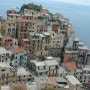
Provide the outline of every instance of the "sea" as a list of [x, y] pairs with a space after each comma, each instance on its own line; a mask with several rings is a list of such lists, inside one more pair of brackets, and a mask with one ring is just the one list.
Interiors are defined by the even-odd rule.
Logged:
[[39, 4], [37, 5], [42, 5], [43, 7], [48, 9], [50, 11], [48, 12], [55, 13], [59, 13], [63, 15], [65, 17], [69, 19], [72, 24], [72, 26], [75, 31], [76, 36], [79, 38], [80, 38], [80, 39], [84, 44], [90, 48], [90, 6], [76, 4], [68, 3], [64, 3], [59, 1], [47, 0], [6, 0], [8, 1], [4, 0], [0, 0], [0, 13], [3, 17], [4, 18], [6, 19], [6, 11], [9, 9], [15, 9], [17, 12], [23, 4], [32, 3]]

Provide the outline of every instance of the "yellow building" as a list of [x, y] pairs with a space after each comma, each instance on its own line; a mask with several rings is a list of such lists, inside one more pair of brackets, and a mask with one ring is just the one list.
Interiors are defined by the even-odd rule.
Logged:
[[50, 34], [46, 32], [41, 33], [43, 34], [35, 34], [35, 38], [37, 42], [36, 45], [36, 54], [37, 56], [42, 55], [48, 55], [48, 51], [50, 44]]
[[14, 11], [16, 10], [11, 9], [12, 10], [7, 10], [7, 19], [12, 21], [16, 21], [21, 18], [21, 15], [16, 13], [18, 12]]
[[4, 85], [14, 83], [16, 82], [16, 77], [17, 75], [15, 69], [9, 65], [5, 63], [1, 62], [0, 63], [0, 85]]
[[3, 35], [5, 35], [5, 20], [1, 20], [0, 23], [0, 33]]
[[15, 21], [7, 20], [5, 22], [5, 34], [14, 38], [16, 38], [16, 22]]
[[47, 56], [49, 51], [50, 45], [50, 37], [51, 37], [49, 33], [47, 32], [43, 32], [44, 37], [45, 35], [44, 46], [44, 51]]
[[44, 46], [45, 38], [43, 34], [35, 34], [36, 44], [36, 56], [43, 55], [44, 53]]
[[24, 9], [24, 14], [34, 15], [39, 14], [40, 14], [40, 12], [33, 10], [28, 9]]

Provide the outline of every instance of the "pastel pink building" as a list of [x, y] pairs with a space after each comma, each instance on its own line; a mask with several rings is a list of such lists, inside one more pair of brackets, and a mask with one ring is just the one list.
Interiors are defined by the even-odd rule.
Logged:
[[89, 50], [90, 49], [81, 42], [80, 43], [79, 41], [77, 50], [78, 52], [78, 62], [81, 64], [85, 64], [86, 62], [87, 55]]
[[66, 48], [65, 50], [63, 62], [68, 62], [75, 61], [75, 63], [78, 58], [78, 52], [76, 51], [71, 50], [73, 49], [68, 49]]
[[45, 24], [41, 22], [43, 24], [40, 24], [40, 22], [37, 22], [38, 26], [37, 24], [37, 33], [46, 32], [47, 32], [47, 29], [49, 27]]
[[13, 40], [11, 36], [4, 36], [2, 37], [3, 39], [2, 46], [8, 50], [12, 49], [14, 44], [13, 45]]

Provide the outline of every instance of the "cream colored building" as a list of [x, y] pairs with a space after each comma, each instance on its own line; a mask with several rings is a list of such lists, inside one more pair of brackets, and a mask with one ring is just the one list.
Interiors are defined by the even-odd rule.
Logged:
[[35, 74], [38, 75], [45, 75], [45, 74], [49, 76], [58, 76], [59, 65], [57, 60], [55, 59], [56, 60], [53, 59], [51, 60], [39, 61], [35, 60], [31, 60], [30, 62], [31, 66], [30, 67]]
[[21, 15], [16, 13], [18, 12], [15, 11], [15, 10], [11, 9], [12, 10], [7, 10], [7, 20], [16, 21], [21, 18]]
[[5, 85], [13, 83], [17, 82], [16, 81], [16, 74], [17, 76], [15, 69], [8, 64], [4, 63], [5, 62], [0, 62], [0, 85]]
[[0, 47], [0, 62], [4, 62], [9, 64], [10, 66], [12, 59], [13, 61], [13, 54], [9, 51], [7, 51], [4, 47]]
[[64, 35], [60, 33], [60, 34], [55, 33], [54, 31], [51, 31], [49, 32], [51, 36], [50, 41], [50, 45], [49, 54], [55, 57], [60, 56], [62, 53], [62, 49], [64, 45]]
[[5, 35], [5, 20], [1, 20], [0, 23], [0, 33], [3, 35]]

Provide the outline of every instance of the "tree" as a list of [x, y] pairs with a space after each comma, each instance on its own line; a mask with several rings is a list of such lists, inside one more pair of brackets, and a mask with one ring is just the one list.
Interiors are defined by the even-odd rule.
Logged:
[[40, 89], [43, 90], [56, 90], [52, 88], [42, 88], [44, 89]]
[[33, 3], [28, 3], [30, 4], [23, 4], [23, 6], [21, 6], [19, 13], [22, 13], [24, 9], [29, 9], [33, 10], [40, 11], [40, 10], [42, 7], [42, 5], [37, 5]]

